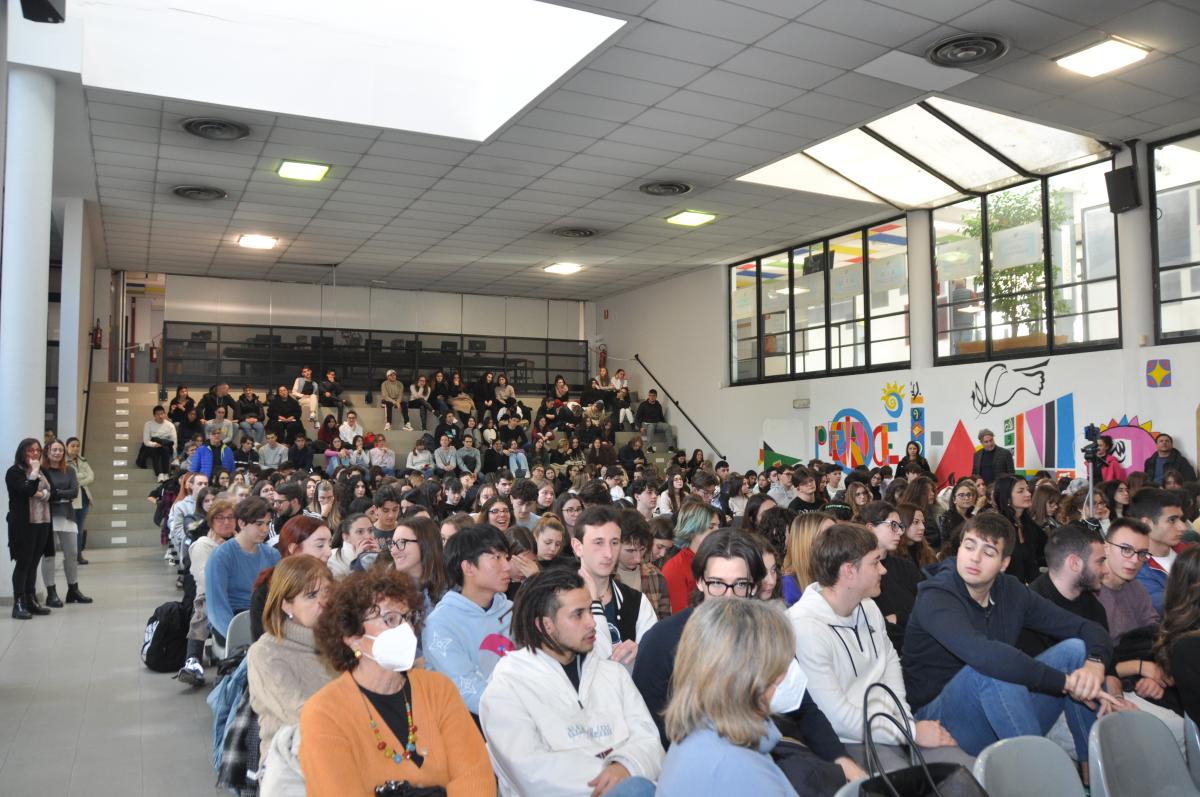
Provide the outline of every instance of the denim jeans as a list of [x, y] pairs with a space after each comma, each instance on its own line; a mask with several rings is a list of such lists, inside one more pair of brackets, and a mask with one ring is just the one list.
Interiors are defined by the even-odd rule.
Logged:
[[529, 466], [527, 458], [523, 451], [519, 450], [508, 455], [509, 469], [515, 477], [521, 478], [527, 476], [529, 472]]
[[[1033, 692], [1021, 685], [1002, 681], [982, 674], [973, 668], [964, 666], [945, 686], [939, 696], [916, 713], [916, 720], [938, 720], [969, 755], [976, 755], [996, 740], [1025, 735], [1045, 736], [1064, 712], [1075, 746], [1078, 761], [1087, 761], [1088, 734], [1096, 719], [1096, 712], [1066, 695], [1056, 695]], [[1043, 664], [1068, 674], [1083, 665], [1087, 656], [1085, 644], [1077, 638], [1060, 642], [1035, 658]]]
[[670, 424], [664, 422], [660, 423], [645, 423], [642, 425], [641, 432], [647, 446], [652, 445], [656, 433], [661, 433], [664, 439], [665, 445], [670, 448], [675, 446], [674, 436]]
[[606, 797], [654, 797], [656, 786], [652, 781], [640, 776], [632, 776], [617, 783], [606, 793]]
[[265, 427], [261, 421], [250, 422], [248, 421], [240, 421], [239, 426], [244, 436], [250, 437], [254, 441], [255, 445], [261, 444], [265, 438]]

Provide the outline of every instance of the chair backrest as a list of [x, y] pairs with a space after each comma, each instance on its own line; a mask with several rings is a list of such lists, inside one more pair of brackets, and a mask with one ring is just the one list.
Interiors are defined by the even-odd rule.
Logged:
[[242, 647], [247, 647], [253, 643], [249, 611], [242, 611], [234, 616], [230, 622], [226, 636], [226, 643], [225, 650], [227, 656], [232, 654]]
[[860, 787], [866, 780], [861, 778], [849, 782], [840, 788], [836, 793], [834, 797], [858, 797], [860, 792]]
[[1200, 790], [1200, 728], [1195, 721], [1189, 717], [1185, 717], [1186, 760], [1195, 786]]
[[1095, 797], [1196, 797], [1200, 794], [1193, 782], [1174, 735], [1162, 721], [1144, 711], [1111, 713], [1095, 722], [1089, 736], [1089, 755], [1091, 794]]
[[1036, 797], [1040, 795], [1054, 795], [1058, 797], [1082, 797], [1084, 790], [1074, 765], [1064, 750], [1051, 740], [1038, 736], [1021, 736], [998, 741], [984, 749], [975, 761], [973, 773], [990, 797]]

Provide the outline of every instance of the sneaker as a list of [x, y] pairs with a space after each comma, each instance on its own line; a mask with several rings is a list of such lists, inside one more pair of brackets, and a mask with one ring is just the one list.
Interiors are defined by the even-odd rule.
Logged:
[[391, 429], [391, 424], [385, 422], [384, 429], [384, 431], [390, 431]]
[[184, 589], [184, 576], [181, 575], [177, 577], [176, 584], [177, 589]]
[[406, 422], [403, 427], [404, 432], [405, 431], [413, 431], [413, 428], [411, 424]]
[[175, 679], [195, 687], [202, 687], [206, 684], [204, 669], [198, 659], [194, 658], [188, 658], [184, 665], [175, 677]]

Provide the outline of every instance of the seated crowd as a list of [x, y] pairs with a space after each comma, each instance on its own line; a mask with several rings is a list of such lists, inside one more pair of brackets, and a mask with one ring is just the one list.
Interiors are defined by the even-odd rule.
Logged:
[[[1195, 473], [1164, 433], [1142, 472], [1124, 473], [1103, 436], [1095, 454], [1094, 482], [1015, 474], [1011, 455], [984, 429], [974, 471], [939, 490], [919, 445], [911, 442], [896, 467], [849, 469], [820, 460], [739, 473], [696, 452], [675, 452], [662, 470], [646, 454], [642, 435], [616, 448], [615, 429], [671, 434], [653, 391], [634, 414], [622, 376], [599, 375], [576, 403], [563, 381], [530, 413], [501, 375], [470, 388], [440, 372], [404, 387], [390, 371], [380, 390], [389, 431], [397, 409], [407, 430], [414, 408], [428, 432], [405, 457], [387, 448], [386, 435], [365, 431], [330, 373], [318, 383], [306, 368], [293, 386], [281, 386], [264, 409], [249, 387], [236, 403], [220, 385], [194, 406], [185, 389], [145, 427], [145, 458], [164, 474], [156, 495], [182, 587], [195, 596], [181, 681], [203, 687], [205, 641], [224, 647], [233, 617], [250, 611], [252, 643], [237, 670], [216, 688], [241, 691], [218, 701], [258, 728], [247, 736], [222, 717], [221, 783], [257, 783], [262, 794], [632, 795], [831, 794], [865, 772], [864, 707], [896, 718], [895, 726], [871, 728], [885, 766], [905, 766], [909, 738], [933, 760], [967, 763], [999, 738], [1049, 735], [1073, 757], [1087, 782], [1088, 732], [1099, 716], [1115, 711], [1149, 711], [1169, 725], [1182, 745], [1184, 714], [1200, 719], [1200, 568]], [[900, 706], [870, 686], [890, 686]]]

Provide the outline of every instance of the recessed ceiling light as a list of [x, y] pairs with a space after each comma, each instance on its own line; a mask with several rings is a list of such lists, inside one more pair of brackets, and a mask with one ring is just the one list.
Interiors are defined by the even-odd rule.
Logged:
[[320, 181], [325, 177], [331, 167], [325, 164], [284, 160], [277, 171], [278, 175], [283, 178], [306, 181]]
[[278, 241], [276, 237], [256, 234], [244, 234], [239, 237], [238, 242], [239, 245], [246, 248], [267, 250], [275, 247]]
[[696, 227], [711, 222], [717, 218], [716, 214], [693, 210], [686, 210], [665, 219], [669, 223], [683, 226]]
[[1088, 77], [1094, 77], [1117, 70], [1146, 58], [1149, 52], [1147, 49], [1115, 37], [1110, 38], [1077, 52], [1055, 59], [1058, 66]]
[[550, 265], [544, 268], [545, 272], [562, 275], [568, 275], [578, 273], [583, 268], [579, 263], [559, 262]]

